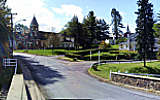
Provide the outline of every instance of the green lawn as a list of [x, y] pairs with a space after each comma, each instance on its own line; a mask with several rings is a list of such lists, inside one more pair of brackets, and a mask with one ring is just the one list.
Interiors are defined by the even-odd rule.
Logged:
[[119, 45], [111, 45], [111, 48], [114, 49], [119, 49]]
[[45, 56], [58, 55], [64, 55], [66, 53], [73, 52], [77, 52], [75, 50], [71, 50], [59, 49], [54, 49], [53, 51], [50, 49], [45, 49], [47, 50], [41, 49], [39, 50], [15, 50], [14, 52], [28, 53], [31, 54], [40, 55]]
[[143, 63], [128, 63], [112, 64], [106, 64], [98, 66], [98, 71], [96, 71], [92, 68], [89, 69], [90, 72], [103, 78], [105, 78], [109, 79], [109, 73], [111, 69], [113, 71], [111, 72], [116, 72], [120, 71], [121, 72], [125, 72], [127, 71], [129, 73], [141, 73], [156, 74], [160, 74], [160, 62], [148, 62], [147, 65], [147, 67], [143, 67]]
[[[90, 51], [92, 51], [92, 56], [91, 54], [92, 60], [97, 60], [98, 58], [98, 50], [99, 52], [98, 48], [94, 48], [92, 49], [77, 50], [73, 50], [59, 49], [52, 49], [54, 50], [49, 49], [31, 50], [16, 50], [13, 52], [19, 52], [32, 54], [44, 56], [60, 55], [65, 55], [67, 57], [74, 59], [76, 58], [80, 60], [90, 60]], [[100, 53], [101, 59], [102, 60], [119, 60], [126, 59], [128, 60], [133, 59], [131, 60], [135, 59], [136, 59], [137, 52], [133, 51], [131, 51], [123, 50], [123, 51], [118, 49], [119, 46], [117, 45], [113, 45], [109, 48], [108, 48], [101, 50], [101, 55]]]

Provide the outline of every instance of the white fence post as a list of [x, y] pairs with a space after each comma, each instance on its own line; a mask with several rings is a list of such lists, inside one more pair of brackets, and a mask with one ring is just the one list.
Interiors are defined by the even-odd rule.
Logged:
[[100, 49], [98, 52], [98, 63], [100, 66]]
[[112, 70], [110, 70], [110, 74], [109, 78], [111, 81], [111, 76]]
[[17, 70], [17, 59], [15, 59], [15, 65], [16, 63], [15, 68], [15, 73], [13, 74], [16, 74]]
[[90, 49], [90, 62], [92, 59], [92, 51]]

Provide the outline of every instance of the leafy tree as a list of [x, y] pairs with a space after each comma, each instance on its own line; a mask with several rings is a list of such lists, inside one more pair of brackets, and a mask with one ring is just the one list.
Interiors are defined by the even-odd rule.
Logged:
[[48, 46], [53, 49], [53, 48], [57, 48], [60, 44], [60, 35], [59, 37], [58, 33], [53, 33], [48, 37], [47, 41], [48, 39]]
[[[0, 23], [4, 25], [5, 25], [9, 24], [10, 18], [8, 16], [9, 11], [10, 13], [10, 8], [9, 10], [7, 6], [6, 5], [6, 1], [8, 0], [0, 0]], [[7, 27], [6, 25], [5, 27]]]
[[144, 66], [146, 66], [146, 59], [152, 57], [153, 53], [154, 45], [154, 34], [153, 36], [154, 30], [152, 28], [154, 23], [153, 18], [153, 6], [150, 2], [149, 4], [149, 0], [139, 0], [137, 1], [138, 7], [138, 12], [134, 12], [138, 15], [136, 22], [137, 24], [136, 33], [138, 34], [137, 39], [137, 48], [140, 58], [143, 58], [144, 62]]
[[112, 20], [111, 26], [112, 25], [113, 25], [113, 29], [112, 29], [114, 33], [114, 35], [116, 35], [115, 39], [117, 40], [119, 36], [120, 33], [122, 33], [121, 28], [124, 28], [123, 24], [121, 23], [122, 21], [122, 17], [119, 12], [120, 11], [117, 11], [114, 7], [111, 12]]
[[24, 33], [24, 31], [28, 30], [30, 29], [26, 26], [22, 24], [16, 24], [15, 27], [14, 31]]
[[9, 27], [10, 21], [10, 16], [9, 18], [8, 13], [11, 11], [7, 8], [6, 4], [6, 0], [0, 0], [0, 44], [1, 48], [0, 53], [1, 54], [0, 59], [0, 61], [3, 56], [9, 57], [9, 51], [8, 53], [9, 49], [9, 39], [11, 36], [10, 32], [11, 28]]
[[106, 39], [110, 37], [108, 36], [109, 32], [109, 26], [105, 21], [104, 19], [101, 19], [97, 20], [97, 33], [96, 31], [97, 35], [97, 37], [96, 35], [97, 40], [101, 41]]

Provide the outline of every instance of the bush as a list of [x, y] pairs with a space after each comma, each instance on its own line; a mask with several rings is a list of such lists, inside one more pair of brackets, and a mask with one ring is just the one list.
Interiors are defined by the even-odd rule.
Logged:
[[156, 55], [157, 59], [160, 60], [160, 48]]
[[123, 37], [121, 38], [119, 38], [116, 42], [116, 44], [118, 44], [122, 42], [126, 42], [127, 40], [127, 38]]
[[98, 49], [88, 49], [84, 50], [80, 50], [75, 52], [75, 54], [78, 54], [83, 56], [91, 54], [90, 53], [91, 50], [93, 54], [94, 53], [98, 52]]
[[111, 47], [112, 46], [108, 43], [105, 43], [105, 41], [102, 41], [99, 46], [100, 49], [107, 49]]
[[74, 57], [73, 61], [77, 61], [79, 59], [75, 58]]
[[148, 73], [148, 71], [146, 67], [134, 67], [130, 69], [129, 68], [129, 73]]
[[66, 53], [65, 56], [71, 58], [82, 59], [82, 57], [80, 55], [72, 53]]
[[135, 51], [131, 51], [125, 50], [119, 50], [119, 56], [123, 58], [119, 58], [122, 59], [136, 59], [136, 56], [139, 54]]

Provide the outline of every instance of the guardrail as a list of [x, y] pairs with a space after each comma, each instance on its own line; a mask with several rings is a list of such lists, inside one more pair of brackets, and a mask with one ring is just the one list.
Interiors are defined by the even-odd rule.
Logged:
[[133, 73], [124, 73], [126, 74], [135, 75], [146, 76], [159, 77], [160, 77], [160, 75], [158, 74], [145, 74]]

